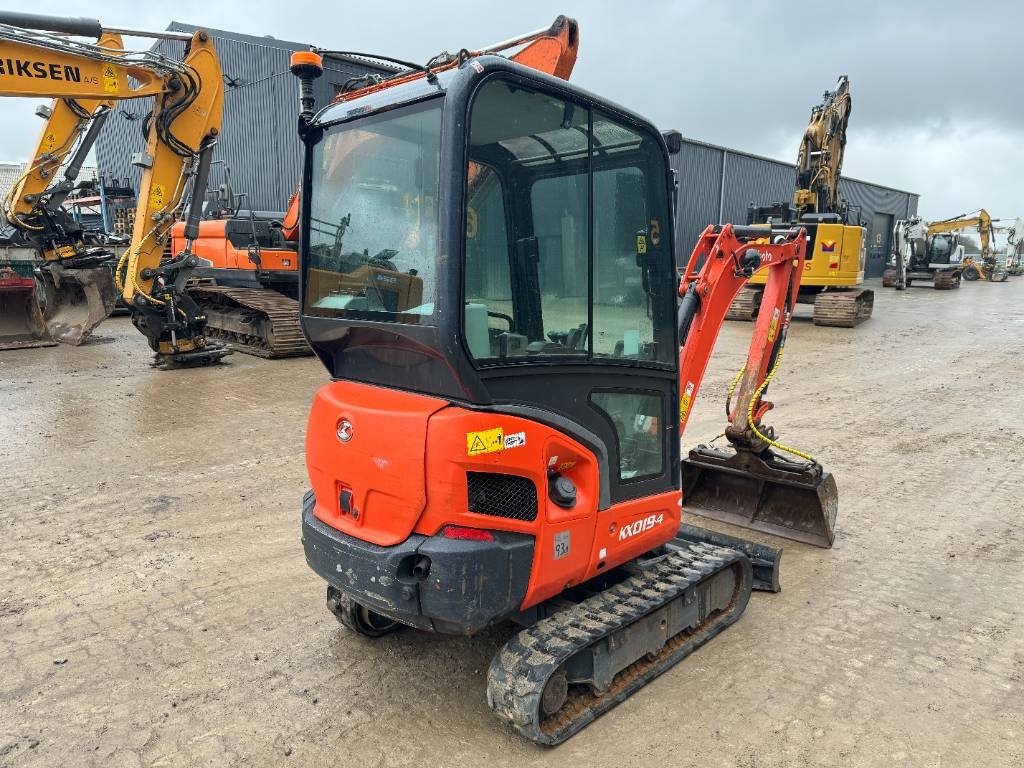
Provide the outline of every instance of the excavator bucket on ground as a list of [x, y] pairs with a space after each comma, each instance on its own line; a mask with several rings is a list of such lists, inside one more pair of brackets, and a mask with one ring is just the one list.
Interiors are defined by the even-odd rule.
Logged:
[[46, 329], [55, 341], [76, 346], [81, 345], [96, 327], [112, 313], [116, 306], [118, 294], [112, 271], [107, 265], [67, 268], [55, 264], [43, 267], [41, 272], [45, 298], [44, 318]]
[[40, 308], [36, 298], [36, 280], [30, 275], [19, 274], [13, 267], [0, 267], [0, 350], [47, 346], [55, 344], [47, 334]]
[[683, 510], [711, 519], [826, 548], [832, 547], [838, 504], [838, 492], [834, 478], [818, 464], [789, 461], [767, 451], [767, 457], [743, 450], [719, 450], [702, 445], [690, 451], [682, 463]]

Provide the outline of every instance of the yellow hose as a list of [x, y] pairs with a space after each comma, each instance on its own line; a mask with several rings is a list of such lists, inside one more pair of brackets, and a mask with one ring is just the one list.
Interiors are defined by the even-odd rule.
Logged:
[[813, 457], [808, 454], [780, 443], [764, 435], [757, 427], [754, 420], [754, 412], [755, 406], [764, 390], [769, 386], [780, 365], [783, 354], [784, 344], [779, 349], [775, 363], [763, 382], [756, 390], [747, 407], [747, 419], [748, 425], [755, 435], [770, 446], [799, 457], [813, 463], [817, 463]]

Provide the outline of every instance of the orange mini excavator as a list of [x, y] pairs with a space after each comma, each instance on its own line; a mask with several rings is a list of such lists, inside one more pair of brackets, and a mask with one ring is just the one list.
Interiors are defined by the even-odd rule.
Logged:
[[[729, 305], [753, 273], [764, 271], [767, 282], [746, 364], [733, 389], [727, 437], [736, 453], [752, 459], [728, 470], [756, 481], [758, 493], [785, 480], [820, 489], [820, 495], [792, 496], [806, 518], [835, 518], [835, 484], [817, 463], [777, 461], [771, 430], [760, 422], [772, 405], [763, 397], [784, 345], [804, 263], [806, 232], [801, 228], [709, 226], [680, 279], [673, 260], [673, 180], [665, 140], [649, 120], [560, 79], [502, 56], [464, 50], [449, 60], [356, 92], [315, 113], [311, 81], [321, 72], [317, 56], [307, 53], [292, 59], [301, 86], [299, 132], [305, 147], [301, 226], [301, 321], [308, 341], [333, 380], [316, 394], [309, 419], [306, 452], [312, 488], [303, 501], [302, 534], [307, 564], [327, 582], [327, 605], [343, 624], [369, 638], [403, 626], [463, 636], [507, 620], [523, 626], [494, 657], [488, 673], [487, 701], [496, 714], [533, 742], [557, 745], [738, 620], [756, 579], [749, 554], [772, 570], [778, 553], [681, 527], [680, 439]], [[574, 42], [575, 23], [556, 21]]]
[[[297, 189], [284, 213], [239, 210], [227, 200], [227, 211], [221, 206], [218, 214], [202, 221], [192, 250], [206, 263], [193, 273], [200, 278], [211, 278], [191, 287], [189, 293], [206, 311], [207, 335], [228, 343], [239, 351], [264, 357], [285, 357], [312, 354], [299, 328], [298, 289], [298, 247], [300, 196]], [[560, 20], [548, 28], [481, 49], [491, 53], [517, 48], [510, 56], [513, 61], [567, 80], [576, 60], [577, 43], [576, 28], [566, 20]], [[347, 258], [362, 261], [371, 269], [387, 265], [387, 259], [371, 254], [351, 254]], [[173, 253], [180, 252], [185, 246], [184, 221], [174, 227]], [[405, 62], [370, 54], [349, 54], [406, 66], [414, 66]], [[446, 53], [432, 59], [431, 66], [442, 66], [454, 57]], [[388, 88], [405, 75], [400, 72], [397, 77], [382, 82]], [[387, 195], [388, 189], [379, 189], [380, 195]], [[356, 79], [351, 87], [357, 87], [361, 80]]]

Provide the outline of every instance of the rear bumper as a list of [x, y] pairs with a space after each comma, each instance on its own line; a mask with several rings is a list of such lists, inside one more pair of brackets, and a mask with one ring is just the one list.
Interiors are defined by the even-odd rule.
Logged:
[[[491, 531], [494, 541], [480, 542], [414, 534], [396, 546], [382, 547], [345, 534], [325, 524], [313, 515], [314, 497], [309, 491], [303, 500], [302, 539], [307, 563], [321, 578], [359, 603], [376, 612], [410, 626], [451, 634], [471, 634], [518, 613], [526, 593], [532, 566], [534, 542], [528, 535]], [[420, 571], [429, 563], [426, 575], [414, 576], [414, 568]]]

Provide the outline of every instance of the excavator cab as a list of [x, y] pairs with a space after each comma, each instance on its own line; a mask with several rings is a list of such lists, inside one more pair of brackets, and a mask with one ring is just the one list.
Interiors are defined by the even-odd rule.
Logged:
[[[676, 283], [671, 243], [671, 179], [661, 135], [640, 118], [590, 98], [558, 81], [493, 56], [439, 75], [437, 85], [424, 80], [327, 109], [318, 118], [310, 148], [303, 264], [303, 323], [312, 347], [334, 378], [467, 403], [488, 426], [487, 412], [537, 420], [570, 436], [592, 454], [585, 463], [573, 450], [533, 442], [521, 429], [467, 430], [469, 468], [502, 473], [536, 450], [546, 456], [535, 472], [538, 488], [547, 488], [549, 462], [605, 506], [678, 491], [678, 350], [675, 327]], [[324, 478], [316, 497], [334, 506], [333, 478]], [[592, 469], [601, 475], [599, 483], [583, 477]], [[581, 551], [577, 569], [592, 567]]]

